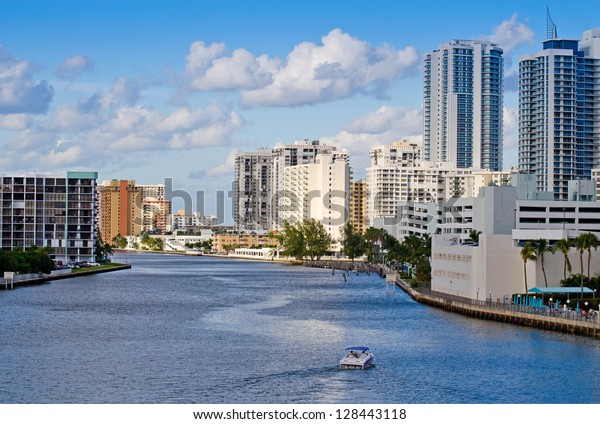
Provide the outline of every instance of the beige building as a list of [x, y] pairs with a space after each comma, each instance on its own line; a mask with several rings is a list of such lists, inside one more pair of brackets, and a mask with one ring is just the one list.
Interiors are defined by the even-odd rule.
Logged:
[[355, 233], [364, 234], [367, 227], [367, 184], [365, 180], [359, 180], [350, 182], [349, 214], [349, 221], [352, 225]]
[[235, 232], [233, 231], [220, 234], [213, 234], [212, 250], [218, 253], [225, 253], [229, 250], [232, 251], [238, 248], [251, 248], [274, 247], [279, 246], [279, 241], [277, 238], [277, 232], [256, 231], [248, 232]]
[[131, 180], [110, 180], [102, 182], [98, 187], [99, 197], [99, 228], [102, 239], [106, 242], [110, 242], [117, 234], [125, 235], [139, 235], [141, 231], [141, 208], [136, 207], [136, 195], [138, 192], [135, 186], [135, 181]]
[[98, 188], [99, 210], [99, 230], [104, 241], [110, 241], [118, 234], [125, 236], [137, 236], [143, 233], [164, 234], [170, 230], [171, 201], [164, 199], [164, 185], [136, 185], [134, 180], [104, 180]]

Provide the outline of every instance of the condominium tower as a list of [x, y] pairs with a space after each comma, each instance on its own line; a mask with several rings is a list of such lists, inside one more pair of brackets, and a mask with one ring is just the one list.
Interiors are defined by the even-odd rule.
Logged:
[[439, 49], [428, 53], [425, 58], [424, 69], [424, 160], [435, 163], [448, 162], [459, 168], [470, 168], [502, 170], [503, 83], [503, 50], [491, 42], [480, 41], [455, 40], [440, 45]]
[[53, 251], [50, 256], [57, 261], [91, 261], [95, 259], [96, 221], [96, 172], [69, 172], [61, 174], [12, 173], [0, 173], [0, 194], [2, 198], [0, 229], [0, 239], [2, 250], [25, 249], [33, 245], [40, 247], [52, 247]]
[[105, 180], [98, 188], [99, 196], [99, 230], [103, 241], [109, 242], [118, 234], [125, 236], [138, 236], [143, 233], [154, 234], [164, 234], [171, 230], [171, 201], [164, 198], [164, 185], [137, 185], [134, 180], [115, 180]]
[[317, 155], [323, 153], [332, 153], [337, 157], [342, 157], [344, 161], [348, 162], [348, 153], [344, 150], [338, 150], [334, 147], [321, 144], [318, 140], [313, 141], [304, 140], [289, 144], [276, 144], [272, 150], [264, 148], [251, 152], [237, 153], [235, 160], [235, 178], [233, 190], [233, 213], [236, 224], [248, 230], [269, 230], [281, 228], [283, 221], [279, 213], [279, 206], [288, 197], [284, 190], [284, 170], [288, 167], [316, 163]]
[[536, 175], [537, 190], [552, 192], [556, 200], [568, 200], [568, 181], [591, 178], [591, 170], [600, 163], [598, 152], [600, 137], [600, 35], [600, 28], [584, 32], [581, 40], [551, 38], [543, 42], [543, 50], [539, 53], [522, 57], [519, 63], [519, 171]]

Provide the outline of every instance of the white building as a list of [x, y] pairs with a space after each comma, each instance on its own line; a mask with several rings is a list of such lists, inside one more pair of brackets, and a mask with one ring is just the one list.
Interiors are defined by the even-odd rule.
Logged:
[[172, 222], [172, 231], [182, 230], [183, 231], [200, 229], [206, 227], [212, 227], [218, 225], [218, 218], [215, 216], [210, 216], [204, 215], [198, 212], [194, 212], [190, 215], [186, 215], [184, 210], [179, 210], [177, 214], [173, 214], [171, 218]]
[[314, 163], [285, 167], [283, 175], [283, 194], [280, 198], [278, 221], [282, 223], [287, 221], [291, 223], [302, 221], [306, 219], [315, 219], [321, 222], [335, 241], [340, 240], [342, 233], [342, 229], [348, 218], [349, 200], [348, 196], [351, 176], [350, 168], [347, 162], [347, 156], [332, 152], [318, 154]]
[[234, 219], [237, 224], [248, 229], [268, 229], [270, 226], [273, 191], [273, 156], [271, 151], [267, 149], [260, 149], [254, 152], [238, 153], [235, 158], [235, 179], [233, 193], [233, 209]]
[[600, 130], [598, 119], [600, 111], [600, 27], [583, 33], [582, 41], [553, 38], [543, 42], [543, 51], [522, 57], [519, 64], [519, 171], [535, 174], [537, 190], [552, 192], [556, 200], [566, 200], [569, 180], [590, 179], [592, 169], [600, 164], [599, 150]]
[[348, 162], [348, 153], [344, 150], [338, 150], [334, 147], [321, 144], [318, 140], [311, 141], [305, 140], [285, 145], [278, 142], [272, 150], [264, 148], [253, 152], [237, 153], [235, 160], [235, 178], [233, 194], [234, 198], [233, 207], [234, 218], [236, 223], [243, 228], [251, 230], [268, 230], [279, 229], [283, 223], [278, 220], [278, 207], [283, 190], [284, 169], [291, 166], [315, 163], [316, 156], [321, 153], [333, 153], [342, 157]]
[[[477, 198], [459, 199], [444, 212], [444, 223], [441, 234], [434, 235], [432, 245], [432, 290], [439, 292], [481, 300], [492, 298], [496, 301], [512, 294], [525, 292], [524, 265], [520, 252], [525, 242], [542, 239], [547, 240], [550, 245], [563, 238], [575, 238], [581, 233], [591, 232], [600, 235], [600, 207], [594, 201], [559, 201], [544, 199], [519, 198], [519, 187], [484, 187]], [[563, 275], [564, 256], [560, 253], [554, 254], [547, 252], [543, 258], [549, 286], [559, 286]], [[546, 287], [540, 260], [527, 262], [528, 289], [535, 287]], [[481, 231], [478, 243], [464, 243], [470, 229]], [[579, 255], [573, 248], [569, 254], [574, 273], [578, 272]], [[592, 274], [600, 271], [600, 261], [593, 261]]]
[[436, 163], [448, 162], [459, 168], [475, 168], [497, 170], [502, 170], [503, 73], [503, 50], [496, 45], [485, 41], [455, 40], [449, 43], [442, 43], [438, 49], [426, 54], [424, 64], [424, 160]]
[[[442, 223], [442, 205], [450, 199], [476, 196], [480, 188], [490, 185], [508, 185], [511, 177], [517, 170], [503, 171], [495, 171], [457, 168], [451, 163], [444, 162], [436, 164], [417, 160], [418, 154], [401, 155], [398, 143], [387, 146], [375, 146], [371, 151], [371, 165], [367, 170], [367, 214], [369, 225], [385, 229], [400, 240], [410, 234], [434, 234]], [[404, 152], [409, 151], [409, 144], [404, 144]], [[394, 156], [387, 152], [394, 152]]]

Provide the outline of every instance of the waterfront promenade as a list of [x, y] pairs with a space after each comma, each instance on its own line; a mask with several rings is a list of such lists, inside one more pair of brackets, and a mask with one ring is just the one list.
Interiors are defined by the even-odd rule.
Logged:
[[415, 290], [407, 283], [398, 277], [395, 283], [412, 298], [417, 302], [474, 318], [503, 322], [523, 326], [531, 327], [596, 338], [600, 338], [600, 324], [596, 314], [590, 316], [570, 310], [551, 309], [547, 307], [537, 308], [529, 306], [521, 306], [510, 303], [483, 301], [476, 301], [469, 299], [460, 298], [426, 290], [419, 291]]

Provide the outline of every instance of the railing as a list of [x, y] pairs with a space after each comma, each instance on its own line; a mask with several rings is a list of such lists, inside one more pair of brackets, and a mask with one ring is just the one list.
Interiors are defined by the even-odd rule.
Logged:
[[513, 304], [510, 298], [503, 302], [500, 300], [492, 300], [488, 299], [482, 300], [478, 300], [461, 297], [433, 291], [426, 289], [419, 289], [420, 294], [432, 297], [436, 297], [449, 303], [459, 303], [494, 310], [530, 314], [538, 316], [544, 316], [591, 323], [600, 324], [599, 311], [591, 310], [587, 311], [583, 309], [579, 310], [565, 309], [564, 306], [558, 308], [546, 306], [539, 307], [519, 305]]

